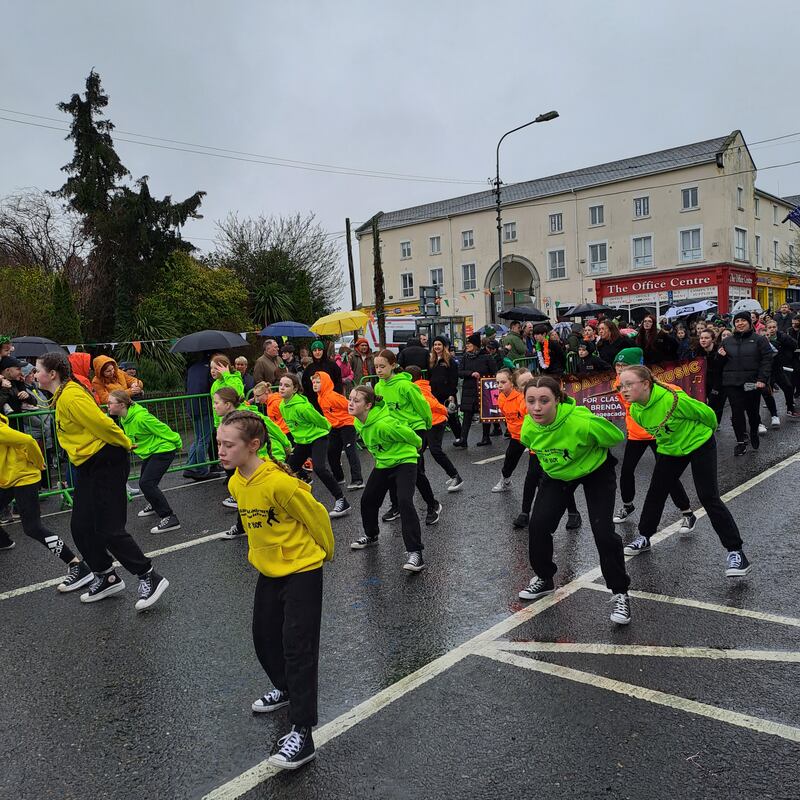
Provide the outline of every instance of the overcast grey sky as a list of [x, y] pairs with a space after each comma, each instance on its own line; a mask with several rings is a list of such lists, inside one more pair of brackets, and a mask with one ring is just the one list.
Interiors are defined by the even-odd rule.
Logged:
[[[505, 182], [529, 179], [723, 135], [740, 127], [748, 143], [800, 131], [796, 84], [797, 21], [791, 4], [734, 1], [652, 2], [421, 2], [220, 2], [176, 0], [127, 4], [83, 0], [31, 2], [4, 8], [0, 101], [1, 108], [58, 118], [55, 104], [82, 89], [87, 73], [95, 67], [111, 100], [107, 115], [121, 131], [294, 160], [397, 173], [483, 181], [494, 173], [494, 151], [500, 134], [544, 111], [557, 108], [562, 118], [516, 134], [504, 142], [500, 171]], [[134, 177], [149, 174], [152, 193], [183, 198], [197, 189], [207, 190], [202, 219], [188, 225], [184, 234], [204, 250], [213, 248], [214, 222], [234, 210], [243, 215], [314, 213], [330, 232], [342, 231], [346, 215], [356, 224], [372, 214], [480, 190], [486, 186], [377, 179], [262, 165], [117, 141], [117, 150]], [[22, 187], [57, 188], [64, 180], [59, 168], [71, 159], [71, 148], [58, 131], [0, 120], [0, 196]], [[764, 170], [766, 166], [800, 160], [800, 136], [752, 147], [760, 188], [782, 195], [800, 194], [800, 165]], [[60, 124], [0, 111], [1, 116], [49, 125]]]

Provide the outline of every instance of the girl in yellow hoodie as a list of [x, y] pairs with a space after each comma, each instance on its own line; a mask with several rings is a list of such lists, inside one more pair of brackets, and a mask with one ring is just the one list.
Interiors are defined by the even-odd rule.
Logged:
[[[14, 499], [20, 514], [22, 527], [25, 534], [47, 547], [51, 552], [69, 566], [65, 580], [57, 588], [62, 592], [74, 591], [92, 581], [94, 576], [87, 564], [76, 556], [61, 538], [42, 525], [38, 495], [38, 486], [44, 466], [42, 453], [36, 441], [29, 435], [10, 428], [6, 417], [0, 414], [0, 509]], [[15, 543], [0, 524], [0, 550], [8, 550], [14, 547]]]
[[[249, 411], [233, 411], [225, 416], [217, 430], [217, 439], [220, 462], [225, 469], [236, 470], [229, 481], [229, 490], [236, 500], [248, 537], [249, 549], [248, 560], [260, 572], [255, 591], [252, 630], [257, 657], [275, 688], [254, 702], [251, 709], [256, 712], [271, 712], [288, 705], [291, 731], [279, 739], [269, 762], [282, 769], [296, 769], [316, 757], [311, 728], [317, 724], [318, 665], [322, 599], [322, 564], [334, 556], [334, 539], [328, 512], [312, 495], [308, 485], [292, 475], [287, 467], [273, 458], [265, 424], [259, 416]], [[266, 444], [269, 458], [263, 461], [257, 453]]]
[[130, 470], [129, 455], [133, 445], [120, 427], [101, 411], [88, 391], [71, 377], [70, 365], [65, 354], [52, 351], [37, 358], [36, 376], [41, 388], [52, 393], [58, 441], [74, 468], [74, 489], [71, 528], [73, 539], [95, 576], [87, 592], [80, 596], [83, 603], [96, 602], [124, 590], [125, 584], [113, 568], [113, 557], [139, 579], [136, 610], [142, 611], [153, 605], [169, 585], [168, 581], [154, 570], [152, 564], [126, 529], [127, 509], [126, 481]]

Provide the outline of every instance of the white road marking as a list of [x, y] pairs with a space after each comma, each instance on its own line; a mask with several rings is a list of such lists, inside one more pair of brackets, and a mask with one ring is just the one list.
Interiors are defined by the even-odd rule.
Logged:
[[598, 643], [572, 643], [525, 641], [493, 642], [492, 648], [508, 651], [517, 651], [535, 653], [575, 653], [597, 655], [611, 655], [725, 660], [748, 660], [768, 662], [800, 663], [800, 652], [765, 650], [746, 650], [700, 647], [655, 646], [643, 645], [621, 645]]
[[648, 702], [770, 735], [776, 736], [800, 744], [800, 728], [795, 727], [724, 709], [670, 694], [551, 663], [540, 661], [493, 648], [485, 648], [480, 655], [503, 663], [609, 691]]
[[505, 454], [491, 457], [482, 460], [471, 462], [477, 465], [482, 465], [502, 460], [505, 458]]

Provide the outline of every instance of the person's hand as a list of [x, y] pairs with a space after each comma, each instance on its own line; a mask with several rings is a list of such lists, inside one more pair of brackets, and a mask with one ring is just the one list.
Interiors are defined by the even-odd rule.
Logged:
[[135, 383], [130, 390], [132, 395], [138, 395], [142, 394], [142, 389], [140, 385], [136, 384]]
[[727, 354], [725, 349], [721, 347], [717, 351], [720, 356], [726, 356]]
[[30, 397], [29, 393], [26, 391], [20, 391], [17, 396], [19, 400], [24, 400], [22, 401], [29, 399]]
[[472, 377], [476, 379], [476, 380], [480, 378], [480, 373], [476, 372], [472, 372]]
[[0, 386], [3, 388], [11, 388], [11, 382], [8, 380], [4, 378], [0, 378]]
[[131, 450], [134, 450], [138, 448], [139, 446], [139, 444], [135, 442], [132, 442], [131, 445]]
[[757, 389], [764, 389], [766, 385], [764, 382], [760, 381], [756, 381], [755, 385]]

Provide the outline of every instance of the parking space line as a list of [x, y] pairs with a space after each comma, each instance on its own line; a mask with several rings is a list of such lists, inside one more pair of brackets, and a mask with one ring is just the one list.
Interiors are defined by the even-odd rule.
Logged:
[[632, 684], [551, 663], [528, 658], [488, 646], [479, 654], [490, 659], [517, 667], [590, 686], [677, 710], [705, 717], [717, 721], [762, 733], [779, 737], [800, 744], [800, 728], [732, 711], [656, 690], [649, 689]]
[[721, 660], [750, 660], [764, 662], [800, 663], [800, 652], [767, 650], [744, 650], [702, 647], [688, 647], [637, 645], [622, 645], [598, 643], [574, 643], [523, 641], [504, 641], [492, 644], [495, 649], [535, 653], [609, 655], [682, 658]]
[[505, 458], [505, 454], [491, 457], [481, 460], [472, 462], [473, 464], [478, 465], [482, 465], [502, 460]]

